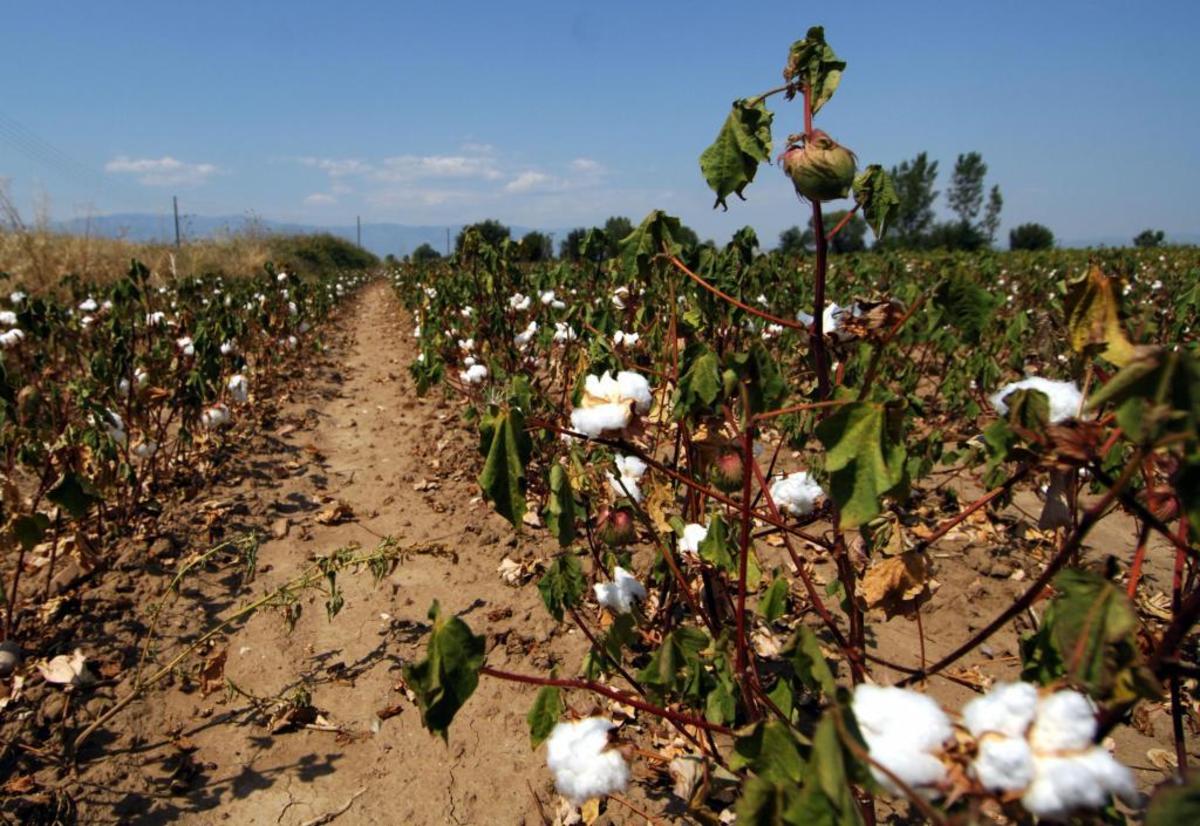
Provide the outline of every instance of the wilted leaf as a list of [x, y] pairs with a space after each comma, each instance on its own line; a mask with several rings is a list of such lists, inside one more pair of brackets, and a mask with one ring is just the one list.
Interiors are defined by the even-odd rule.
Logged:
[[810, 106], [813, 114], [817, 113], [832, 96], [838, 87], [842, 72], [846, 67], [846, 63], [838, 58], [830, 46], [826, 43], [823, 26], [814, 26], [809, 29], [804, 39], [794, 42], [790, 49], [787, 63], [783, 74], [785, 82], [794, 83], [811, 90]]
[[855, 200], [861, 209], [864, 217], [878, 238], [883, 237], [889, 222], [899, 211], [901, 203], [890, 176], [879, 164], [871, 164], [855, 178], [853, 186]]
[[716, 139], [699, 157], [701, 170], [710, 187], [716, 194], [715, 206], [727, 208], [726, 199], [731, 193], [744, 200], [743, 190], [754, 178], [759, 163], [769, 161], [771, 153], [771, 130], [772, 114], [761, 101], [738, 100], [734, 102], [732, 109]]
[[859, 594], [862, 602], [867, 609], [882, 608], [889, 618], [898, 614], [909, 615], [931, 596], [930, 576], [925, 555], [917, 551], [911, 551], [876, 562], [866, 572], [860, 584]]
[[1120, 310], [1112, 279], [1105, 275], [1097, 264], [1093, 264], [1087, 274], [1070, 283], [1064, 303], [1071, 346], [1078, 353], [1097, 351], [1110, 362], [1122, 367], [1130, 363], [1136, 356], [1136, 349], [1126, 336], [1120, 321]]
[[337, 501], [320, 512], [315, 518], [317, 522], [323, 525], [335, 525], [354, 520], [356, 518], [352, 507], [346, 502], [342, 500]]
[[438, 602], [434, 601], [428, 615], [434, 623], [424, 660], [405, 668], [403, 674], [406, 682], [416, 695], [425, 727], [447, 740], [449, 726], [457, 712], [475, 690], [485, 655], [485, 638], [473, 634], [468, 626], [458, 617], [443, 618]]

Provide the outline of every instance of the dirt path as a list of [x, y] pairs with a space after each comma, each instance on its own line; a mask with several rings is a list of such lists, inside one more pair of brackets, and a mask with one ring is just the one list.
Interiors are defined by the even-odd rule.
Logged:
[[[423, 656], [428, 608], [434, 599], [488, 636], [490, 664], [539, 672], [563, 656], [577, 664], [581, 649], [574, 635], [558, 636], [533, 587], [512, 589], [498, 578], [497, 565], [506, 554], [518, 559], [536, 552], [537, 539], [517, 537], [477, 496], [475, 447], [458, 421], [459, 406], [437, 398], [417, 399], [406, 368], [415, 355], [410, 325], [385, 282], [369, 286], [341, 323], [351, 331], [337, 367], [283, 416], [315, 427], [283, 426], [280, 455], [258, 457], [254, 464], [269, 471], [242, 481], [230, 494], [282, 535], [260, 547], [257, 595], [302, 571], [314, 555], [356, 542], [367, 550], [389, 535], [405, 547], [422, 546], [376, 587], [368, 572], [338, 577], [346, 599], [341, 613], [329, 623], [319, 594], [305, 599], [300, 619], [289, 635], [278, 613], [262, 613], [226, 640], [226, 675], [241, 691], [258, 698], [286, 697], [303, 688], [335, 731], [292, 728], [274, 735], [244, 696], [165, 691], [128, 711], [127, 751], [92, 770], [90, 791], [87, 809], [99, 819], [145, 823], [304, 824], [351, 803], [341, 823], [539, 823], [534, 793], [553, 809], [551, 784], [540, 752], [531, 752], [524, 715], [534, 697], [527, 691], [485, 679], [453, 726], [447, 746], [421, 728], [418, 709], [397, 689], [402, 664]], [[327, 497], [346, 501], [356, 520], [328, 527], [315, 521]], [[222, 578], [214, 576], [186, 594], [201, 611]], [[377, 712], [399, 705], [401, 712], [382, 721]], [[276, 480], [280, 466], [299, 466]]]

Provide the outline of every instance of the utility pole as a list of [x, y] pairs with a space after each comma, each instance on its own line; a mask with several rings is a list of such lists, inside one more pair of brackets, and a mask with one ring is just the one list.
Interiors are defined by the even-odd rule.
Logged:
[[450, 229], [448, 226], [446, 229], [446, 257], [449, 257], [450, 253]]
[[178, 249], [181, 245], [180, 228], [178, 205], [178, 201], [177, 196], [173, 196], [174, 227], [175, 231], [175, 245]]
[[357, 244], [360, 249], [362, 247], [361, 234], [361, 217], [356, 215], [357, 237]]

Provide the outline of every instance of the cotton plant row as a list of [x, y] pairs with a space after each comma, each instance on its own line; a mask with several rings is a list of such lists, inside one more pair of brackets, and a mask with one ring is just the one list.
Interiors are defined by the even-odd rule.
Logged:
[[0, 358], [0, 477], [7, 492], [0, 515], [0, 529], [24, 553], [57, 534], [49, 528], [54, 520], [73, 519], [82, 532], [117, 527], [140, 514], [140, 504], [179, 474], [191, 475], [251, 406], [271, 394], [287, 351], [315, 345], [311, 333], [332, 307], [364, 281], [362, 274], [334, 274], [312, 282], [269, 268], [258, 276], [189, 278], [158, 284], [146, 268], [135, 262], [124, 279], [103, 287], [66, 279], [59, 295], [32, 296], [19, 288], [0, 298], [0, 328], [9, 336]]
[[[1138, 612], [1147, 544], [1139, 531], [1111, 553], [1119, 572], [1104, 577], [1080, 565], [1095, 524], [1120, 509], [1165, 543], [1179, 571], [1190, 572], [1196, 553], [1190, 527], [1200, 521], [1183, 483], [1200, 472], [1195, 400], [1200, 397], [1200, 371], [1187, 347], [1168, 343], [1200, 304], [1187, 304], [1135, 339], [1127, 331], [1122, 277], [1087, 257], [906, 254], [830, 258], [828, 244], [841, 228], [822, 224], [824, 204], [843, 198], [881, 234], [895, 215], [889, 177], [811, 124], [845, 69], [817, 28], [790, 49], [784, 88], [736, 102], [720, 137], [700, 160], [720, 206], [754, 182], [750, 170], [774, 155], [765, 100], [779, 93], [803, 103], [802, 130], [788, 137], [778, 161], [816, 227], [817, 253], [805, 262], [762, 253], [752, 229], [740, 230], [724, 248], [685, 245], [678, 220], [655, 210], [618, 246], [616, 258], [527, 267], [475, 237], [448, 264], [402, 269], [392, 280], [415, 321], [417, 389], [458, 398], [480, 435], [482, 493], [518, 531], [534, 521], [558, 541], [560, 552], [543, 560], [538, 589], [552, 617], [581, 631], [591, 649], [564, 677], [501, 669], [462, 619], [434, 612], [428, 656], [405, 671], [428, 726], [443, 736], [481, 676], [538, 687], [528, 722], [561, 795], [576, 805], [598, 796], [630, 793], [634, 756], [656, 743], [656, 765], [671, 765], [678, 796], [704, 817], [751, 823], [868, 822], [875, 793], [893, 797], [934, 822], [990, 812], [1055, 821], [1141, 803], [1130, 774], [1098, 741], [1129, 720], [1137, 703], [1159, 701], [1180, 678], [1169, 664], [1187, 656], [1200, 602], [1186, 575], [1175, 582], [1170, 619], [1150, 622]], [[936, 661], [900, 662], [871, 643], [876, 624], [919, 619], [935, 590], [936, 546], [973, 515], [998, 511], [1019, 487], [1040, 493], [1047, 556], [1012, 601]], [[1036, 603], [1042, 622], [1022, 640], [1021, 682], [998, 684], [951, 715], [924, 692], [928, 680], [955, 667]], [[929, 512], [930, 494], [966, 479], [985, 494]], [[678, 763], [736, 784], [736, 804], [688, 776]], [[894, 685], [879, 684], [881, 666], [908, 675]], [[827, 583], [813, 575], [818, 560], [832, 563]], [[1186, 692], [1178, 691], [1172, 714], [1186, 715]], [[593, 230], [581, 246], [594, 251], [603, 239]], [[1162, 277], [1179, 286], [1187, 269]], [[584, 719], [569, 710], [600, 707]]]

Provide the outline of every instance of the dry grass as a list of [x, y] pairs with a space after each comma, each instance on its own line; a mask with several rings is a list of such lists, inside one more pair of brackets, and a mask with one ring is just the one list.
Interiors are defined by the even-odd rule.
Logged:
[[122, 277], [127, 271], [133, 258], [148, 266], [155, 278], [165, 282], [176, 277], [218, 272], [230, 276], [258, 273], [271, 256], [271, 236], [251, 230], [224, 238], [193, 241], [179, 247], [158, 243], [138, 243], [122, 239], [66, 234], [52, 230], [48, 219], [42, 216], [31, 222], [24, 221], [4, 192], [0, 189], [0, 272], [9, 274], [8, 286], [19, 286], [28, 293], [52, 292], [64, 276], [73, 275], [90, 282], [107, 283]]

